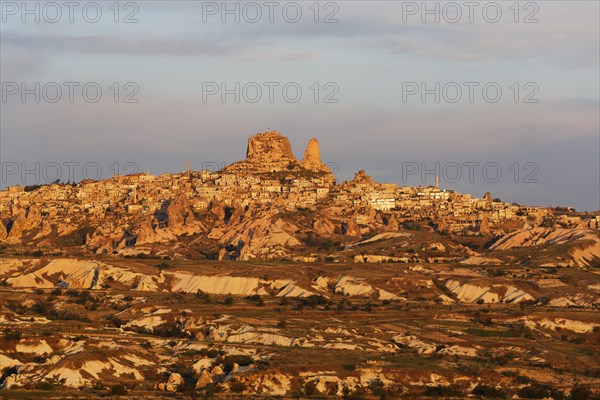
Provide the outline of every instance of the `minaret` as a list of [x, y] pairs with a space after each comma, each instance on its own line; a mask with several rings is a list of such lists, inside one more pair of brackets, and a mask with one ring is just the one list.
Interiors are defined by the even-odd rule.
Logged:
[[439, 190], [439, 175], [436, 174], [436, 182], [435, 184], [437, 189]]
[[146, 175], [150, 175], [149, 167], [147, 167], [146, 171]]
[[187, 165], [187, 173], [188, 179], [191, 179], [191, 174], [190, 163], [188, 160]]

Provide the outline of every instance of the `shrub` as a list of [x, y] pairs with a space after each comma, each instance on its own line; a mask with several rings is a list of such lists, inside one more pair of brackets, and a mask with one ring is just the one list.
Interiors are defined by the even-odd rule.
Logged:
[[199, 355], [200, 354], [208, 358], [214, 358], [218, 357], [223, 354], [223, 352], [216, 349], [203, 349], [199, 351]]
[[566, 400], [565, 394], [564, 392], [557, 389], [553, 389], [550, 394], [550, 397], [554, 400]]
[[112, 386], [110, 390], [110, 394], [113, 395], [117, 396], [126, 395], [127, 391], [125, 387], [123, 385], [119, 384], [116, 384]]
[[502, 399], [506, 398], [506, 394], [503, 390], [490, 386], [480, 384], [473, 389], [472, 394], [476, 395], [481, 396], [487, 399]]
[[184, 382], [178, 386], [177, 391], [187, 393], [194, 393], [197, 380], [197, 378], [193, 369], [189, 367], [180, 364], [174, 365], [174, 371], [180, 374]]
[[458, 397], [462, 395], [462, 391], [454, 386], [445, 386], [439, 385], [437, 386], [430, 386], [426, 387], [425, 392], [425, 396], [434, 397]]
[[588, 388], [584, 386], [574, 386], [571, 391], [569, 396], [569, 400], [591, 400], [592, 398], [592, 394], [589, 388]]
[[299, 298], [295, 299], [299, 304], [299, 305], [308, 307], [313, 308], [317, 306], [321, 306], [328, 305], [329, 303], [328, 299], [321, 295], [311, 295], [305, 298]]
[[206, 400], [212, 399], [221, 389], [216, 383], [211, 383], [207, 385], [207, 386], [200, 390], [200, 394], [204, 397], [201, 397]]
[[169, 266], [169, 264], [168, 263], [163, 261], [164, 262], [160, 262], [162, 263], [156, 265], [156, 266], [159, 270], [163, 270], [168, 268]]
[[223, 370], [227, 375], [233, 369], [233, 365], [236, 363], [241, 366], [245, 366], [249, 365], [253, 363], [253, 359], [251, 357], [243, 355], [228, 355], [222, 360], [223, 366]]
[[369, 385], [369, 389], [373, 395], [378, 397], [382, 400], [384, 400], [388, 398], [388, 393], [382, 381], [378, 379], [375, 379], [371, 381]]
[[113, 315], [109, 315], [105, 317], [108, 321], [112, 323], [113, 326], [119, 328], [123, 323], [119, 318]]
[[31, 306], [31, 311], [37, 314], [43, 315], [45, 316], [49, 316], [52, 312], [47, 303], [36, 303]]
[[54, 389], [54, 385], [50, 382], [46, 381], [39, 381], [41, 382], [37, 382], [34, 384], [34, 388], [37, 390], [49, 391]]
[[7, 340], [20, 340], [22, 337], [22, 335], [20, 331], [12, 330], [10, 330], [5, 332], [4, 337]]
[[240, 381], [235, 381], [230, 384], [230, 388], [233, 392], [238, 393], [239, 393], [243, 392], [246, 388], [246, 384]]
[[279, 300], [279, 305], [284, 306], [288, 305], [289, 304], [289, 300], [287, 298], [283, 297]]
[[232, 297], [230, 296], [229, 296], [224, 299], [223, 304], [226, 306], [230, 306], [232, 305], [234, 301]]
[[542, 385], [534, 384], [533, 385], [522, 387], [524, 388], [519, 389], [518, 394], [521, 397], [531, 399], [542, 399], [548, 397], [550, 393], [547, 387]]
[[365, 398], [361, 393], [357, 391], [355, 392], [351, 392], [351, 390], [347, 387], [349, 386], [344, 385], [342, 391], [342, 399], [345, 400], [365, 400]]
[[260, 295], [256, 294], [254, 295], [245, 297], [245, 300], [249, 302], [249, 303], [253, 303], [258, 306], [264, 306], [265, 303], [264, 302]]
[[210, 298], [209, 294], [199, 289], [198, 290], [196, 294], [196, 297], [202, 300], [206, 303], [210, 303]]
[[183, 338], [187, 337], [186, 333], [176, 326], [176, 325], [164, 324], [154, 328], [152, 333], [156, 336], [168, 338]]
[[306, 396], [314, 396], [316, 393], [317, 395], [317, 387], [316, 389], [317, 383], [314, 381], [309, 381], [304, 384], [304, 386], [303, 390]]

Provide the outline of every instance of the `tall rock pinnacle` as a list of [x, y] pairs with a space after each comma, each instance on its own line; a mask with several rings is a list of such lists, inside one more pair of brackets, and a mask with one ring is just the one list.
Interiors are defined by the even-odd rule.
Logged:
[[309, 142], [305, 152], [303, 162], [306, 164], [312, 164], [314, 163], [321, 164], [320, 150], [319, 143], [316, 138], [312, 138]]
[[328, 171], [328, 167], [322, 163], [321, 159], [319, 143], [317, 139], [313, 138], [309, 141], [306, 149], [302, 163], [305, 168], [311, 170], [324, 171]]

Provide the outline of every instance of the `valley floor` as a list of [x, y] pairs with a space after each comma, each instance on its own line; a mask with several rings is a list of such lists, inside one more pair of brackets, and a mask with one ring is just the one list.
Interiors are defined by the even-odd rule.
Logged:
[[600, 320], [600, 271], [593, 269], [446, 264], [328, 264], [207, 262], [148, 259], [89, 259], [7, 258], [0, 260], [0, 367], [2, 371], [0, 397], [9, 399], [58, 398], [223, 398], [234, 399], [303, 398], [390, 399], [399, 398], [514, 398], [593, 399], [600, 387]]

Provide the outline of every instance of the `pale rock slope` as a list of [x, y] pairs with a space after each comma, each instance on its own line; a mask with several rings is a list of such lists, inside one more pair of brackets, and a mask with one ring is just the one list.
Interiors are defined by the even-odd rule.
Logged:
[[597, 231], [578, 229], [550, 228], [537, 227], [533, 228], [523, 229], [504, 235], [489, 248], [492, 250], [508, 250], [517, 247], [529, 247], [554, 244], [574, 244], [568, 255], [571, 260], [569, 265], [573, 266], [588, 267], [595, 261], [600, 258], [600, 238]]

